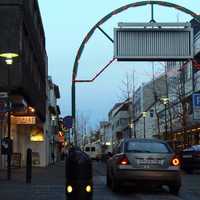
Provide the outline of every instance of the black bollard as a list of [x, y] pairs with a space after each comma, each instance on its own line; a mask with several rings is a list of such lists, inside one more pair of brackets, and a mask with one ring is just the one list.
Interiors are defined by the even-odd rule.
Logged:
[[75, 148], [71, 148], [66, 156], [66, 194], [67, 200], [92, 200], [93, 196], [93, 191], [92, 172], [92, 164], [91, 159], [88, 157], [89, 156], [79, 149]]
[[29, 183], [31, 183], [32, 175], [32, 151], [29, 147], [27, 150], [27, 154], [26, 167], [26, 181], [27, 185]]

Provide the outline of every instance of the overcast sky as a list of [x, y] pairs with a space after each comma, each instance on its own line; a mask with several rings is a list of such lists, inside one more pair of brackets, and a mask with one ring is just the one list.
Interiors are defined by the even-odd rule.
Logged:
[[[74, 60], [78, 49], [82, 41], [87, 33], [100, 19], [113, 10], [122, 6], [137, 1], [125, 0], [103, 0], [99, 1], [93, 0], [72, 0], [60, 0], [56, 1], [50, 0], [38, 0], [40, 7], [46, 38], [46, 47], [49, 61], [49, 73], [52, 77], [54, 82], [59, 85], [61, 96], [59, 103], [61, 110], [63, 116], [67, 115], [71, 115], [71, 79]], [[83, 113], [90, 118], [92, 125], [96, 125], [98, 121], [107, 119], [107, 114], [114, 104], [120, 101], [122, 82], [127, 73], [132, 74], [133, 70], [135, 71], [135, 81], [136, 87], [143, 82], [150, 80], [151, 68], [151, 63], [140, 63], [132, 62], [124, 63], [115, 62], [93, 84], [86, 84], [82, 83], [77, 86], [77, 108], [79, 112]], [[112, 59], [113, 55], [113, 44], [100, 32], [96, 31], [87, 45], [81, 58], [78, 73], [78, 79], [90, 79]], [[113, 39], [113, 28], [118, 26], [118, 22], [150, 22], [150, 6], [143, 6], [145, 7], [132, 8], [112, 18], [101, 26]], [[174, 9], [155, 6], [155, 20], [158, 22], [184, 22], [189, 21], [191, 17]], [[200, 13], [199, 1], [195, 0], [170, 0], [167, 2], [175, 3], [185, 7], [197, 13]], [[156, 71], [162, 71], [162, 66], [156, 63]]]

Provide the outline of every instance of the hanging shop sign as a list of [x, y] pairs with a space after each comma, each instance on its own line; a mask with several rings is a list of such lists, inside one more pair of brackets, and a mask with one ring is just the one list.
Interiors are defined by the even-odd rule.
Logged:
[[26, 125], [27, 124], [32, 125], [36, 124], [36, 117], [34, 116], [13, 116], [11, 117], [12, 123], [17, 124], [22, 124]]
[[61, 143], [65, 141], [65, 139], [64, 134], [65, 136], [64, 132], [60, 131], [59, 131], [57, 135], [57, 141]]

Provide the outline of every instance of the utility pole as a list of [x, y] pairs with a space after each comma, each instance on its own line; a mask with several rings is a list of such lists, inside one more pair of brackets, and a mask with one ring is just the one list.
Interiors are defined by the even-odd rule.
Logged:
[[143, 133], [143, 137], [146, 138], [146, 124], [145, 120], [146, 122], [145, 118], [147, 117], [147, 112], [142, 112], [143, 122], [143, 130], [144, 128]]
[[7, 120], [7, 130], [8, 136], [7, 134], [8, 140], [8, 144], [7, 161], [7, 179], [10, 180], [11, 180], [11, 165], [12, 153], [12, 149], [11, 144], [12, 146], [11, 137], [11, 112], [10, 95], [10, 68], [8, 65], [8, 72], [7, 76], [8, 82], [8, 92], [7, 105], [8, 109]]
[[164, 139], [167, 140], [168, 140], [168, 133], [167, 129], [168, 131], [167, 117], [167, 102], [164, 102], [165, 112], [165, 135]]
[[169, 92], [168, 80], [167, 71], [167, 67], [165, 64], [165, 77], [166, 91], [166, 96], [168, 100], [168, 104], [166, 106], [168, 105], [169, 121], [170, 131], [170, 135], [168, 139], [172, 139], [170, 140], [174, 139], [172, 137], [173, 132], [172, 123], [172, 117], [170, 105]]

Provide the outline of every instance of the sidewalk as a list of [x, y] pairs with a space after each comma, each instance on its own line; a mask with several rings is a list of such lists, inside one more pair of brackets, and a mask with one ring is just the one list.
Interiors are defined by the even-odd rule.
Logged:
[[65, 177], [64, 166], [64, 162], [60, 162], [50, 166], [46, 168], [33, 168], [32, 180], [32, 184], [26, 184], [25, 179], [26, 169], [24, 169], [12, 170], [12, 180], [8, 182], [5, 178], [6, 178], [6, 172], [3, 172], [4, 178], [4, 180], [2, 177], [2, 173], [1, 171], [0, 182], [0, 199], [4, 200], [64, 200], [65, 198], [64, 191]]

